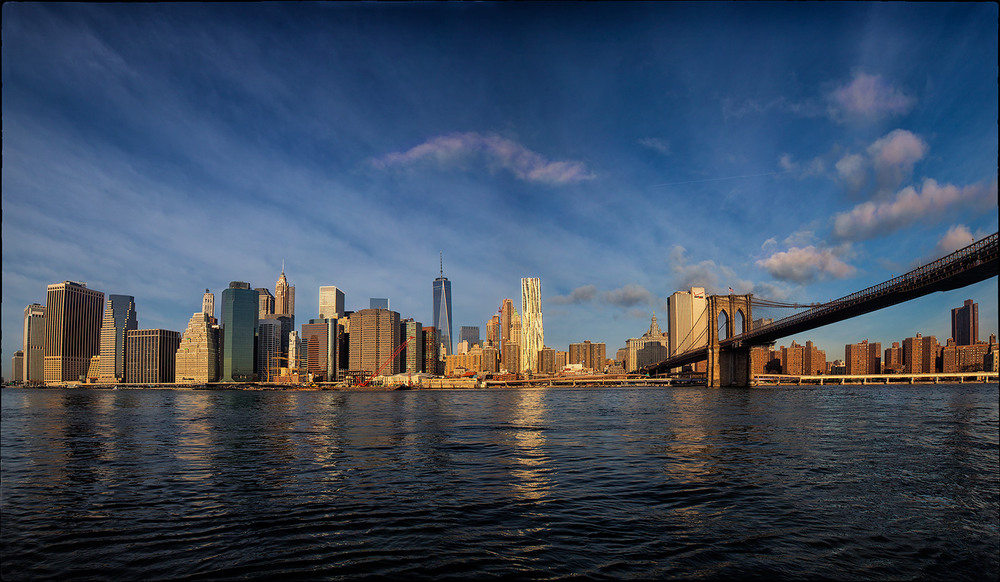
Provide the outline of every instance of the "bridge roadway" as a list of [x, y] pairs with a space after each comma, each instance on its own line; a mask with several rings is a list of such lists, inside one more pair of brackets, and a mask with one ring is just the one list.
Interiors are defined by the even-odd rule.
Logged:
[[[953, 290], [997, 276], [1000, 265], [1000, 233], [994, 233], [964, 248], [905, 274], [836, 300], [718, 342], [721, 349], [743, 348], [755, 345], [766, 345], [778, 339], [865, 314], [939, 291]], [[645, 370], [651, 374], [661, 374], [671, 369], [707, 359], [707, 347], [704, 346], [672, 357]]]

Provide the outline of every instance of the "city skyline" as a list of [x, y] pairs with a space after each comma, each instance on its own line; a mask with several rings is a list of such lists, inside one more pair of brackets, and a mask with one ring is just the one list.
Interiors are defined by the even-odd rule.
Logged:
[[[5, 376], [20, 344], [25, 305], [44, 303], [47, 284], [79, 280], [104, 293], [136, 296], [140, 328], [184, 329], [206, 286], [219, 293], [234, 279], [269, 288], [283, 259], [290, 283], [298, 288], [299, 324], [318, 314], [318, 287], [332, 284], [345, 291], [347, 310], [361, 310], [371, 297], [391, 297], [394, 310], [422, 322], [434, 321], [426, 290], [441, 251], [449, 256], [449, 281], [455, 284], [452, 327], [485, 326], [502, 298], [518, 298], [518, 279], [529, 274], [541, 278], [546, 343], [556, 347], [589, 340], [615, 348], [646, 330], [651, 314], [666, 322], [666, 297], [694, 286], [799, 302], [826, 301], [880, 282], [997, 230], [996, 184], [997, 8], [991, 4], [729, 5], [725, 4], [521, 6], [493, 5], [54, 5], [3, 5], [3, 351]], [[816, 343], [829, 351], [866, 338], [886, 344], [920, 333], [950, 337], [949, 311], [969, 298], [980, 305], [981, 339], [997, 332], [997, 278], [782, 340]]]

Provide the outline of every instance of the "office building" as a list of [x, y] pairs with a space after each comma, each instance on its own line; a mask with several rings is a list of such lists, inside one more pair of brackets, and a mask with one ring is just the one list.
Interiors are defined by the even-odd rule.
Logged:
[[86, 375], [92, 357], [100, 353], [100, 331], [103, 318], [104, 293], [87, 288], [85, 283], [65, 281], [47, 286], [47, 301], [44, 320], [43, 357], [43, 377], [45, 383], [54, 382], [80, 381], [81, 377]]
[[516, 374], [521, 370], [520, 358], [521, 350], [520, 345], [512, 339], [504, 344], [501, 355], [501, 372]]
[[16, 350], [12, 357], [12, 372], [10, 381], [16, 384], [23, 383], [24, 373], [24, 354], [23, 350]]
[[159, 329], [143, 329], [141, 330], [128, 330], [126, 334], [126, 349], [125, 382], [131, 384], [154, 384], [173, 383], [175, 379], [176, 354], [181, 342], [181, 332]]
[[215, 296], [207, 287], [203, 296], [202, 312], [209, 316], [210, 320], [213, 324], [217, 322], [215, 314]]
[[485, 345], [491, 347], [497, 348], [499, 350], [501, 344], [500, 339], [501, 335], [500, 328], [500, 319], [499, 315], [493, 315], [487, 323], [486, 328], [486, 340]]
[[423, 327], [422, 332], [424, 347], [424, 371], [428, 374], [440, 376], [444, 373], [443, 363], [441, 359], [440, 348], [440, 344], [437, 331], [435, 327], [432, 326], [428, 327]]
[[197, 383], [201, 384], [218, 381], [218, 355], [219, 331], [218, 326], [212, 324], [213, 316], [203, 311], [194, 313], [190, 319], [187, 328], [183, 333], [175, 357], [175, 382], [180, 383]]
[[556, 367], [555, 350], [549, 347], [543, 347], [543, 349], [539, 351], [537, 358], [538, 358], [538, 372], [544, 374], [554, 374], [556, 371]]
[[244, 282], [232, 282], [229, 287], [222, 292], [222, 360], [221, 381], [226, 382], [253, 382], [255, 378], [255, 345], [258, 322], [258, 313], [259, 303], [257, 291], [250, 288], [249, 284]]
[[511, 338], [513, 319], [514, 315], [516, 312], [511, 299], [507, 298], [502, 301], [499, 314], [500, 318], [500, 334], [501, 350], [504, 343]]
[[258, 294], [258, 319], [263, 319], [268, 316], [275, 314], [275, 298], [267, 288], [258, 288], [254, 289]]
[[540, 278], [521, 278], [522, 298], [521, 327], [521, 357], [520, 366], [522, 371], [536, 370], [538, 353], [544, 346], [544, 336], [541, 303]]
[[344, 292], [335, 286], [321, 286], [319, 289], [319, 319], [335, 319], [345, 317], [344, 305], [345, 297]]
[[[606, 344], [602, 343], [592, 343], [589, 339], [583, 342], [569, 344], [568, 357], [568, 364], [580, 364], [583, 368], [598, 372], [604, 371], [606, 356]], [[555, 367], [554, 352], [552, 365]]]
[[859, 343], [845, 345], [845, 363], [847, 375], [858, 375], [881, 374], [881, 359], [882, 355], [881, 344], [877, 342], [870, 343], [866, 340]]
[[[656, 364], [665, 360], [668, 356], [670, 338], [668, 333], [662, 332], [658, 325], [657, 317], [653, 313], [648, 330], [640, 338], [631, 338], [626, 341], [626, 348], [625, 369], [630, 372], [636, 371], [650, 365]], [[571, 358], [570, 364], [574, 363]]]
[[340, 379], [340, 370], [343, 366], [340, 361], [340, 356], [342, 337], [342, 330], [339, 319], [334, 318], [325, 318], [321, 319], [311, 319], [309, 323], [302, 325], [302, 340], [304, 344], [303, 349], [306, 355], [305, 366], [306, 373], [311, 374], [315, 381], [335, 382]]
[[978, 304], [969, 299], [965, 301], [962, 307], [951, 310], [952, 336], [957, 346], [964, 346], [973, 345], [979, 342], [979, 321]]
[[126, 331], [138, 329], [134, 297], [130, 296], [110, 294], [105, 306], [103, 323], [101, 331], [100, 364], [98, 381], [102, 383], [114, 383], [123, 381], [125, 376], [126, 350]]
[[258, 319], [257, 342], [256, 375], [258, 382], [275, 382], [286, 357], [282, 352], [282, 336], [287, 342], [287, 332], [283, 335], [281, 322], [275, 318]]
[[350, 327], [351, 331], [349, 364], [351, 373], [362, 373], [367, 376], [379, 371], [380, 375], [393, 375], [399, 373], [400, 362], [398, 357], [390, 360], [400, 342], [400, 318], [397, 312], [384, 309], [363, 309], [350, 315]]
[[499, 348], [492, 346], [486, 346], [481, 349], [482, 359], [481, 361], [482, 365], [481, 370], [484, 372], [497, 373], [499, 370]]
[[44, 382], [44, 364], [45, 306], [35, 303], [26, 307], [24, 311], [23, 342], [22, 348], [23, 354], [23, 372], [21, 377], [14, 376], [16, 380], [20, 380], [26, 385], [40, 384]]
[[452, 295], [451, 282], [443, 276], [443, 262], [440, 277], [433, 281], [433, 326], [436, 330], [441, 347], [442, 356], [453, 353], [452, 328]]
[[370, 298], [370, 309], [389, 309], [389, 298]]
[[668, 334], [669, 340], [668, 349], [671, 356], [708, 345], [707, 301], [704, 288], [698, 287], [693, 287], [688, 291], [679, 291], [672, 294], [668, 299], [667, 305], [668, 313]]
[[407, 342], [403, 350], [398, 357], [400, 361], [400, 372], [415, 373], [419, 373], [423, 371], [425, 363], [424, 360], [424, 344], [422, 331], [423, 327], [421, 323], [414, 321], [411, 317], [401, 321], [400, 326], [400, 342]]
[[276, 315], [287, 316], [294, 318], [295, 308], [295, 287], [288, 284], [284, 271], [284, 266], [282, 263], [282, 271], [279, 278], [276, 282], [275, 289], [275, 305], [274, 312]]
[[460, 339], [467, 342], [469, 348], [470, 348], [476, 345], [482, 345], [480, 337], [480, 328], [477, 326], [462, 326], [460, 329]]

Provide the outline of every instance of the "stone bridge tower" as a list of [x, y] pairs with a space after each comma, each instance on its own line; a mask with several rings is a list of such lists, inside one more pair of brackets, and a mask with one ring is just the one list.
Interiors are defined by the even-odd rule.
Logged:
[[734, 345], [723, 351], [720, 346], [721, 341], [737, 336], [750, 330], [752, 321], [751, 295], [713, 295], [708, 297], [708, 344], [706, 382], [708, 387], [739, 386], [750, 386], [752, 381], [752, 371], [749, 346]]

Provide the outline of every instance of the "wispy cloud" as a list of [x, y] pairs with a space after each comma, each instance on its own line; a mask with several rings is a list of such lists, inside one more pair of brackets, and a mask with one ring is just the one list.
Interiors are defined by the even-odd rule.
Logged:
[[659, 138], [650, 137], [639, 140], [640, 144], [656, 151], [663, 155], [667, 156], [671, 155], [672, 151], [670, 143], [667, 141]]
[[647, 306], [655, 309], [658, 303], [657, 297], [641, 285], [629, 284], [621, 288], [603, 293], [601, 295], [601, 300], [606, 303], [615, 306], [630, 308], [640, 306]]
[[953, 209], [963, 207], [984, 210], [997, 204], [997, 184], [995, 180], [989, 184], [981, 183], [960, 187], [950, 184], [941, 185], [932, 179], [925, 179], [919, 190], [911, 186], [899, 191], [892, 200], [877, 203], [869, 201], [856, 205], [852, 210], [838, 214], [834, 219], [833, 235], [841, 240], [858, 241], [883, 236], [915, 223], [923, 221], [931, 222], [943, 219]]
[[584, 163], [576, 161], [552, 161], [516, 142], [496, 135], [485, 135], [474, 132], [466, 132], [435, 137], [404, 152], [391, 153], [371, 161], [373, 166], [380, 169], [386, 169], [396, 166], [406, 166], [422, 162], [429, 162], [444, 166], [480, 156], [491, 169], [500, 168], [510, 171], [520, 180], [551, 185], [561, 185], [588, 180], [594, 177]]
[[773, 277], [780, 280], [804, 284], [827, 278], [843, 278], [853, 275], [856, 269], [842, 260], [841, 255], [846, 252], [847, 246], [839, 249], [819, 248], [812, 245], [803, 247], [792, 247], [785, 251], [776, 252], [765, 259], [758, 260], [756, 264], [767, 271]]
[[853, 194], [859, 194], [874, 185], [873, 195], [883, 196], [893, 191], [912, 176], [914, 165], [925, 157], [929, 150], [929, 146], [923, 139], [909, 131], [901, 129], [896, 129], [869, 145], [864, 153], [846, 153], [835, 165], [839, 177]]
[[828, 111], [833, 119], [842, 120], [854, 117], [869, 118], [880, 118], [885, 116], [905, 114], [914, 106], [915, 99], [883, 80], [881, 76], [857, 72], [849, 83], [835, 87], [828, 96], [830, 104]]
[[556, 296], [546, 299], [546, 303], [558, 305], [563, 305], [576, 304], [588, 302], [593, 300], [597, 294], [597, 287], [593, 285], [587, 285], [575, 288], [569, 295], [563, 296]]

